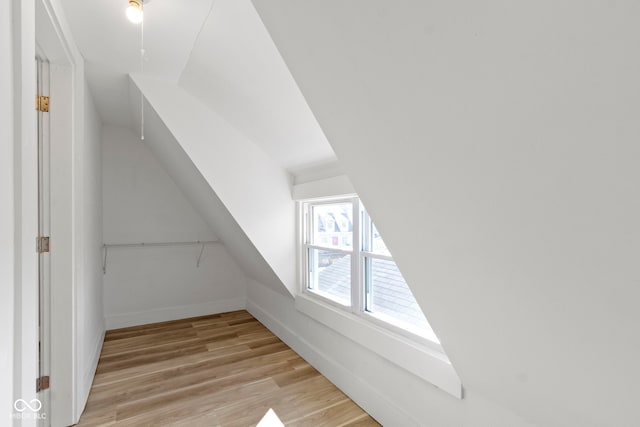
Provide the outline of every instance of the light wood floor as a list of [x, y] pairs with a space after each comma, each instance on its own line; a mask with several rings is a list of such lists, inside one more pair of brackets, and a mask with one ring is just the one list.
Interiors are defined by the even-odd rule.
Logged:
[[357, 405], [256, 320], [246, 310], [229, 313], [108, 331], [86, 409], [78, 426], [160, 426], [164, 425], [187, 426], [255, 426], [271, 407], [286, 426], [375, 426], [379, 425]]

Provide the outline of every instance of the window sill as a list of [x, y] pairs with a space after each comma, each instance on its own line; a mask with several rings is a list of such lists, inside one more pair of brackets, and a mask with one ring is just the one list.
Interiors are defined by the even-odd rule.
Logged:
[[440, 352], [385, 329], [352, 313], [347, 312], [303, 293], [298, 295], [295, 301], [295, 306], [297, 310], [355, 342], [369, 349], [378, 355], [443, 390], [455, 397], [462, 399], [462, 385], [454, 369], [444, 353]]

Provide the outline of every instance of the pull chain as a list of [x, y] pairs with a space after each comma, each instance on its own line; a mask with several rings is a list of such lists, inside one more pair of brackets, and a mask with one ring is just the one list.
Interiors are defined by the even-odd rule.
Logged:
[[[144, 58], [145, 54], [144, 45], [144, 1], [141, 1], [141, 10], [143, 14], [143, 18], [141, 24], [141, 37], [140, 60], [140, 68], [141, 76], [144, 72]], [[140, 93], [141, 124], [141, 140], [144, 140], [144, 97], [142, 91]]]

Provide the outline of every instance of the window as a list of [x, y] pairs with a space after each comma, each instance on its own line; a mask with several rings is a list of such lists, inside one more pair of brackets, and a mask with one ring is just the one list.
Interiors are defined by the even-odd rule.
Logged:
[[351, 271], [353, 248], [353, 217], [354, 205], [352, 201], [346, 200], [333, 203], [320, 203], [310, 204], [307, 209], [308, 225], [308, 237], [306, 247], [306, 252], [308, 269], [307, 288], [324, 297], [346, 306], [351, 305]]
[[380, 234], [358, 198], [344, 198], [302, 202], [304, 288], [310, 294], [386, 327], [438, 342], [425, 317], [409, 288]]

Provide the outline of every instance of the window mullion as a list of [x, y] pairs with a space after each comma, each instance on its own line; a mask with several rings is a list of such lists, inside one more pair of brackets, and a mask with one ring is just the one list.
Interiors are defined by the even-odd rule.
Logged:
[[309, 212], [309, 205], [305, 202], [302, 206], [303, 221], [302, 230], [302, 245], [303, 251], [302, 270], [302, 282], [303, 290], [306, 291], [309, 287], [311, 282], [310, 281], [309, 275], [311, 263], [309, 257], [309, 250], [308, 245], [310, 242], [310, 231], [312, 226], [310, 217]]
[[363, 298], [362, 311], [366, 312], [369, 308], [371, 301], [371, 288], [370, 284], [371, 264], [367, 256], [367, 255], [372, 249], [371, 219], [364, 209], [362, 214], [363, 220], [363, 234], [364, 232], [363, 240], [364, 244], [361, 253], [361, 257], [363, 265], [361, 270], [362, 272], [361, 284]]
[[355, 252], [354, 251], [350, 249], [346, 249], [334, 247], [330, 247], [319, 245], [311, 244], [307, 244], [308, 247], [313, 249], [326, 250], [334, 252], [342, 253], [346, 254], [351, 255]]
[[300, 210], [302, 222], [299, 242], [303, 252], [301, 258], [304, 293], [367, 320], [412, 337], [420, 337], [437, 343], [437, 339], [431, 330], [419, 306], [367, 212], [357, 197], [318, 202], [312, 201], [303, 203]]
[[363, 255], [367, 257], [390, 261], [394, 261], [393, 257], [388, 255], [371, 252], [365, 251], [363, 251]]
[[362, 269], [360, 253], [362, 247], [361, 238], [361, 212], [359, 200], [356, 198], [353, 199], [353, 239], [352, 246], [353, 250], [351, 278], [351, 286], [352, 312], [358, 313], [362, 310], [361, 273]]

